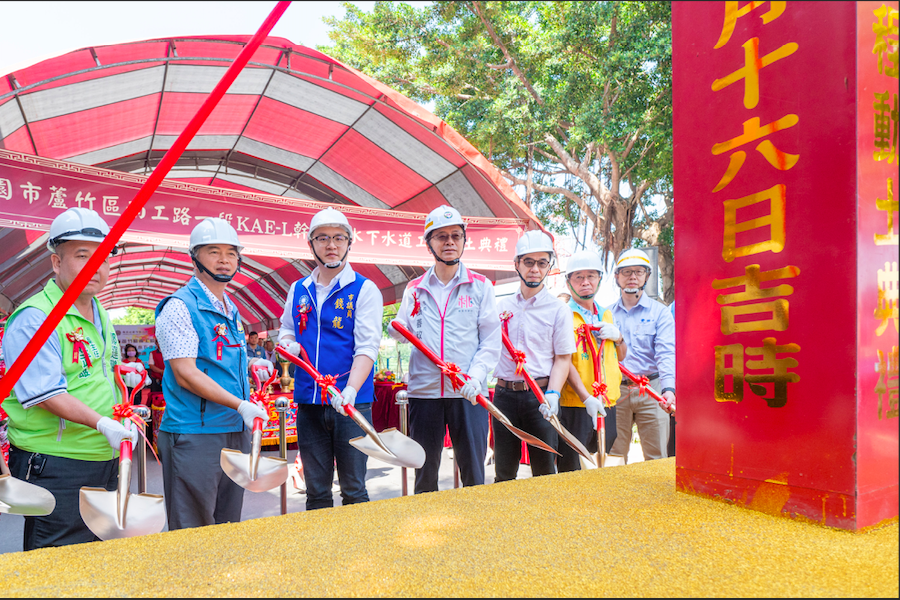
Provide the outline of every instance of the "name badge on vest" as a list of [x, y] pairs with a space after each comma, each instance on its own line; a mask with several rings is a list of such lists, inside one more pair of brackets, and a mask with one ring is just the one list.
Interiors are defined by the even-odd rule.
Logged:
[[295, 310], [295, 319], [298, 323], [299, 333], [304, 332], [307, 326], [308, 319], [308, 315], [311, 309], [311, 303], [310, 299], [307, 295], [303, 295], [299, 300], [299, 303]]

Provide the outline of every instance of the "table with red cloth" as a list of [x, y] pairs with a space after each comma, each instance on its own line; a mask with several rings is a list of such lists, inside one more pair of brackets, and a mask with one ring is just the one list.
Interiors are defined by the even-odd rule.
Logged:
[[[376, 382], [374, 384], [374, 394], [375, 398], [372, 408], [372, 426], [379, 432], [391, 427], [400, 429], [399, 407], [396, 403], [396, 396], [397, 392], [408, 389], [405, 383], [385, 382]], [[522, 453], [521, 464], [530, 464], [527, 444], [522, 441]], [[492, 423], [488, 414], [489, 424], [489, 446], [493, 449], [493, 436]], [[452, 448], [449, 432], [445, 432], [444, 448]], [[489, 400], [493, 402], [494, 390], [492, 387], [489, 391]]]

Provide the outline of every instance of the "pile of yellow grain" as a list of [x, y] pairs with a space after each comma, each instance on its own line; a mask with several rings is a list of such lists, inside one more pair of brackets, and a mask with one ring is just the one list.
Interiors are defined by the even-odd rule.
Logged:
[[519, 596], [839, 596], [898, 596], [898, 528], [896, 523], [865, 533], [851, 533], [771, 516], [675, 491], [674, 458], [620, 467], [509, 482], [231, 524], [123, 540], [5, 555], [0, 570], [0, 592], [4, 596]]

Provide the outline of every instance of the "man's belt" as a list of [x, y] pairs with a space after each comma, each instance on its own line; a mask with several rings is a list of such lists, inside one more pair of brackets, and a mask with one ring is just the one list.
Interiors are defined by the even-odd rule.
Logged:
[[[529, 390], [528, 384], [524, 381], [509, 381], [498, 378], [496, 386], [515, 391], [525, 391]], [[540, 387], [546, 387], [549, 383], [549, 377], [544, 377], [542, 378], [535, 379], [535, 383]]]
[[[623, 378], [621, 385], [627, 387], [633, 387], [639, 385], [628, 378]], [[649, 381], [655, 380], [659, 378], [659, 374], [658, 372], [646, 376]]]

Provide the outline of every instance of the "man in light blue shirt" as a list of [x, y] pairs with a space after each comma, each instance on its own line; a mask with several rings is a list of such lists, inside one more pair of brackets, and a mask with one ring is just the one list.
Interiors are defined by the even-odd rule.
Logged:
[[669, 433], [669, 413], [674, 413], [675, 397], [675, 334], [673, 316], [666, 306], [644, 294], [644, 288], [651, 274], [650, 260], [645, 253], [637, 249], [628, 249], [617, 258], [615, 270], [616, 283], [620, 289], [620, 298], [612, 308], [614, 319], [629, 348], [627, 355], [622, 364], [638, 377], [647, 377], [653, 389], [661, 393], [668, 403], [666, 410], [648, 394], [641, 394], [638, 386], [625, 377], [622, 381], [621, 395], [617, 403], [617, 438], [609, 454], [627, 457], [633, 423], [636, 423], [645, 460], [666, 458]]

